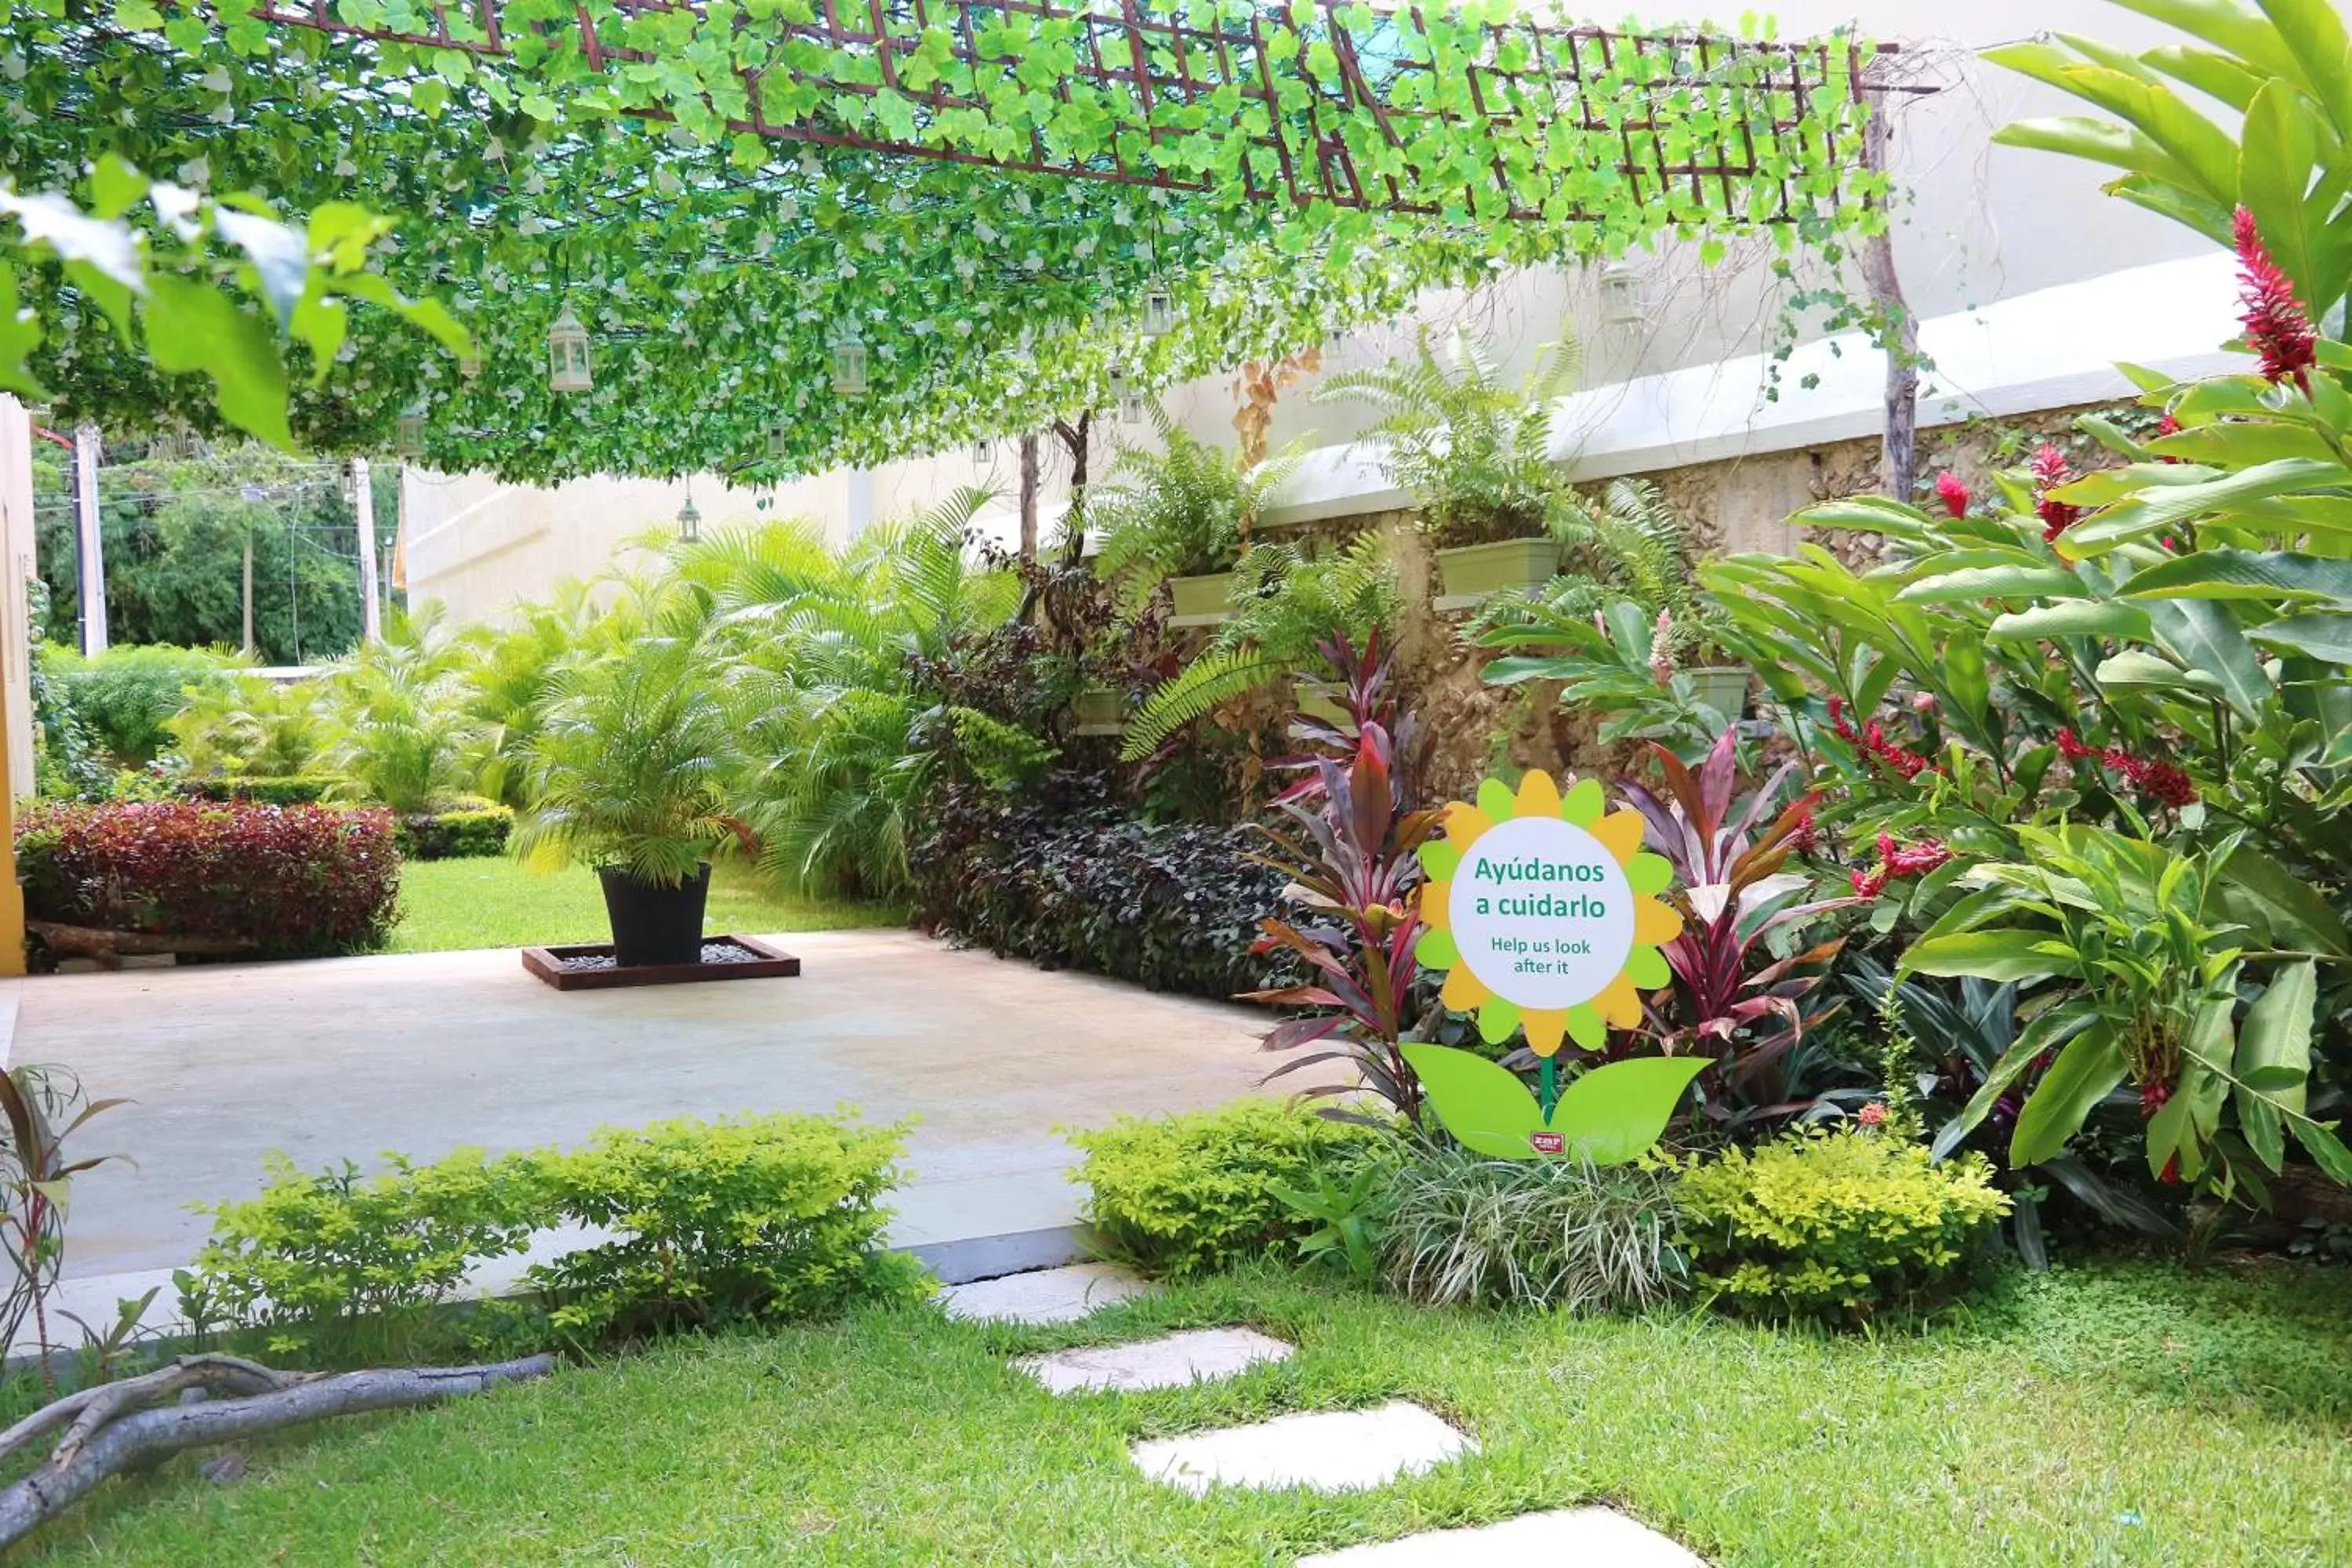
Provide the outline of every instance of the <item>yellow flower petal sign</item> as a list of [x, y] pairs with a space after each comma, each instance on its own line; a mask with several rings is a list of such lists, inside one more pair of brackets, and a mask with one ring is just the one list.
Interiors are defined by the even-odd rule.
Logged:
[[1475, 1014], [1481, 1037], [1498, 1045], [1519, 1032], [1542, 1063], [1544, 1123], [1558, 1097], [1552, 1059], [1569, 1040], [1588, 1050], [1605, 1046], [1608, 1029], [1637, 1027], [1642, 1018], [1641, 991], [1667, 984], [1671, 973], [1658, 948], [1681, 934], [1681, 918], [1658, 898], [1672, 878], [1667, 861], [1643, 851], [1645, 820], [1634, 810], [1612, 811], [1597, 781], [1582, 780], [1563, 792], [1549, 775], [1534, 770], [1513, 788], [1491, 778], [1481, 784], [1475, 802], [1453, 802], [1444, 811], [1444, 837], [1423, 845], [1420, 914], [1428, 930], [1419, 950], [1423, 966], [1448, 971], [1440, 998], [1452, 1010]]

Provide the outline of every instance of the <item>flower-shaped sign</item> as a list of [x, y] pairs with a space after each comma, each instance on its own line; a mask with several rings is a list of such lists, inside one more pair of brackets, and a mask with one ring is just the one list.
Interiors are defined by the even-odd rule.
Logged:
[[1563, 796], [1549, 774], [1530, 771], [1516, 791], [1491, 778], [1481, 784], [1475, 803], [1453, 802], [1444, 811], [1444, 836], [1419, 850], [1428, 879], [1420, 891], [1422, 965], [1450, 971], [1440, 995], [1449, 1008], [1475, 1015], [1482, 1038], [1497, 1045], [1521, 1030], [1540, 1065], [1540, 1091], [1532, 1097], [1515, 1075], [1473, 1053], [1417, 1042], [1401, 1047], [1442, 1121], [1468, 1147], [1505, 1158], [1572, 1154], [1601, 1163], [1632, 1159], [1652, 1144], [1704, 1060], [1696, 1058], [1637, 1058], [1590, 1068], [1560, 1091], [1555, 1059], [1564, 1040], [1598, 1050], [1610, 1029], [1641, 1023], [1641, 991], [1668, 984], [1672, 973], [1658, 947], [1681, 934], [1682, 918], [1658, 897], [1672, 879], [1671, 863], [1642, 849], [1645, 822], [1635, 810], [1610, 813], [1597, 781], [1577, 782]]
[[1515, 794], [1496, 779], [1482, 783], [1475, 804], [1454, 802], [1444, 810], [1444, 838], [1424, 844], [1419, 856], [1429, 879], [1421, 894], [1421, 915], [1431, 930], [1418, 948], [1423, 966], [1450, 970], [1441, 997], [1449, 1008], [1475, 1015], [1482, 1037], [1497, 1044], [1522, 1028], [1535, 1055], [1550, 1058], [1567, 1037], [1589, 1050], [1601, 1047], [1609, 1026], [1630, 1027], [1641, 1023], [1640, 990], [1665, 986], [1672, 977], [1658, 947], [1680, 935], [1681, 917], [1657, 897], [1672, 879], [1671, 863], [1642, 849], [1644, 819], [1631, 808], [1610, 815], [1598, 781], [1577, 782], [1563, 797], [1549, 774], [1529, 771]]

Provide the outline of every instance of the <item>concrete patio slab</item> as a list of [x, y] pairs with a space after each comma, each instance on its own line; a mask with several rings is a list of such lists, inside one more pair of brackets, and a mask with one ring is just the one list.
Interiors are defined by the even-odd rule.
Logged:
[[1297, 1568], [1500, 1568], [1512, 1564], [1542, 1565], [1546, 1568], [1705, 1568], [1703, 1561], [1669, 1539], [1612, 1510], [1591, 1507], [1527, 1515], [1486, 1527], [1442, 1531], [1303, 1558]]
[[1129, 1344], [1081, 1348], [1022, 1358], [1012, 1363], [1056, 1394], [1084, 1392], [1137, 1392], [1219, 1381], [1237, 1374], [1253, 1365], [1286, 1359], [1295, 1352], [1293, 1345], [1247, 1329], [1216, 1329], [1187, 1331]]
[[1039, 1324], [1075, 1321], [1114, 1303], [1148, 1293], [1152, 1288], [1148, 1280], [1114, 1264], [1091, 1262], [1016, 1274], [951, 1287], [941, 1292], [941, 1301], [950, 1318]]
[[598, 1127], [681, 1116], [855, 1106], [875, 1121], [916, 1117], [892, 1239], [917, 1247], [1003, 1233], [1049, 1233], [1076, 1222], [1079, 1194], [1064, 1174], [1076, 1157], [1055, 1129], [1221, 1103], [1251, 1090], [1258, 1076], [1253, 1009], [1148, 993], [1113, 982], [949, 948], [906, 931], [791, 933], [776, 939], [805, 962], [800, 978], [562, 994], [530, 977], [511, 950], [34, 977], [17, 985], [13, 1060], [65, 1062], [95, 1096], [132, 1098], [78, 1135], [83, 1151], [131, 1155], [77, 1178], [67, 1279], [142, 1275], [189, 1261], [210, 1227], [187, 1204], [252, 1195], [273, 1149], [312, 1170], [349, 1158], [374, 1169], [385, 1150], [429, 1160], [467, 1144], [498, 1151], [580, 1141]]
[[1147, 1475], [1200, 1496], [1219, 1486], [1342, 1492], [1370, 1489], [1476, 1451], [1476, 1444], [1428, 1410], [1404, 1400], [1370, 1409], [1293, 1415], [1264, 1423], [1135, 1445], [1130, 1457]]

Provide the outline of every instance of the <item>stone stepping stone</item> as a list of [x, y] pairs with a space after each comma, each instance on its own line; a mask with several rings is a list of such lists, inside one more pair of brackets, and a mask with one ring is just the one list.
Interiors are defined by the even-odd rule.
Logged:
[[1130, 1457], [1147, 1475], [1200, 1496], [1217, 1486], [1342, 1492], [1374, 1489], [1403, 1476], [1414, 1475], [1476, 1450], [1475, 1443], [1432, 1413], [1409, 1402], [1396, 1401], [1373, 1409], [1292, 1415], [1264, 1423], [1135, 1445]]
[[1107, 1263], [1084, 1263], [950, 1287], [940, 1293], [947, 1314], [955, 1319], [1043, 1324], [1077, 1321], [1103, 1307], [1149, 1292], [1150, 1282], [1126, 1269]]
[[1255, 1364], [1285, 1360], [1295, 1352], [1292, 1345], [1246, 1329], [1216, 1329], [1181, 1332], [1135, 1343], [1075, 1349], [1018, 1359], [1013, 1363], [1056, 1394], [1097, 1391], [1130, 1392], [1191, 1385], [1229, 1378]]
[[1589, 1507], [1520, 1516], [1491, 1526], [1439, 1531], [1300, 1559], [1297, 1568], [1495, 1568], [1507, 1564], [1544, 1564], [1565, 1568], [1706, 1568], [1700, 1559], [1678, 1544], [1626, 1516], [1605, 1508]]

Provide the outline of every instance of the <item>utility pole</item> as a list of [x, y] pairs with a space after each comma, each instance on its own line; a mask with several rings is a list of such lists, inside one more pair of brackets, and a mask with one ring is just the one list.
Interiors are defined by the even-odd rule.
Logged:
[[109, 646], [98, 480], [101, 452], [100, 433], [95, 424], [84, 423], [75, 430], [75, 499], [79, 554], [79, 597], [82, 653], [87, 657], [102, 652]]
[[356, 457], [351, 460], [353, 503], [358, 532], [358, 555], [362, 599], [363, 644], [374, 644], [382, 639], [382, 625], [378, 589], [378, 563], [369, 459]]

